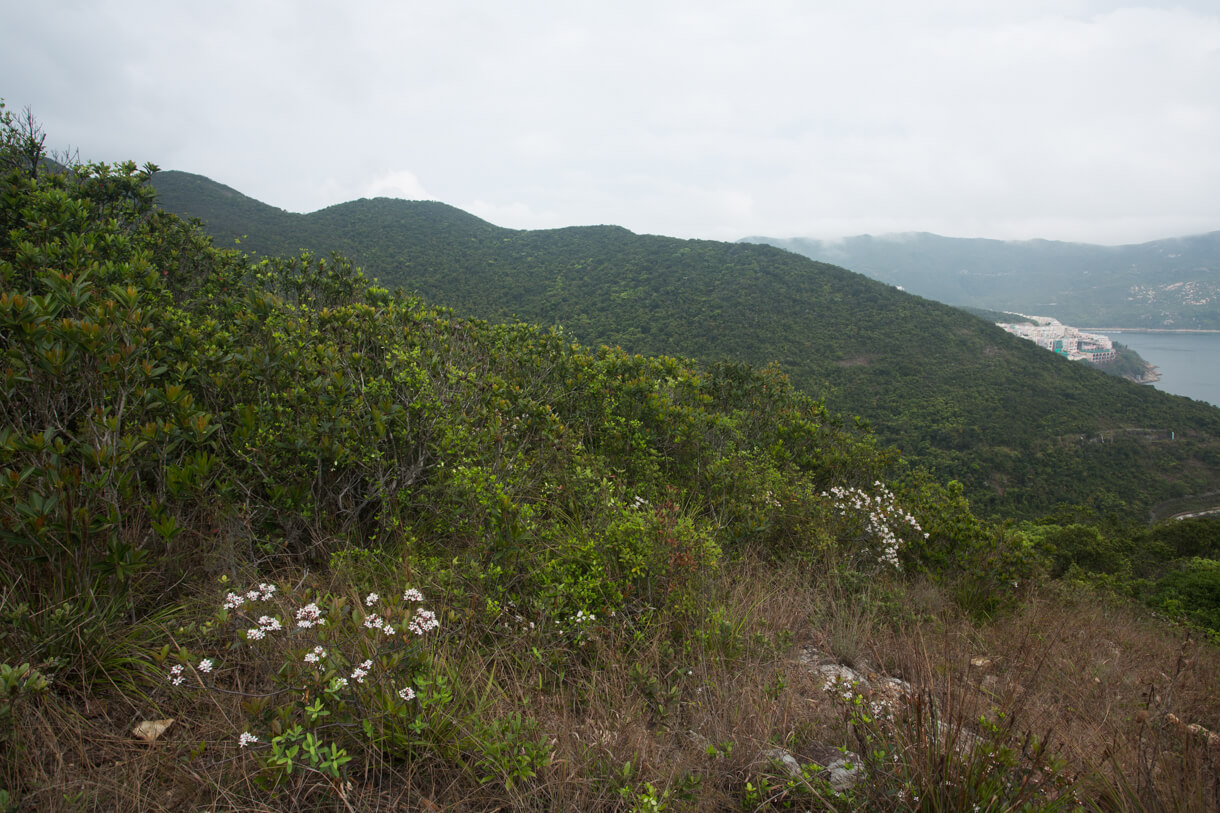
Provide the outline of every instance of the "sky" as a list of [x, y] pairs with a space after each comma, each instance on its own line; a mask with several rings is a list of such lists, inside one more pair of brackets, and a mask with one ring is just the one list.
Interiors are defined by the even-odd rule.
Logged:
[[54, 149], [74, 148], [89, 161], [133, 160], [204, 175], [288, 211], [307, 212], [356, 198], [381, 196], [439, 200], [511, 229], [615, 223], [639, 233], [730, 240], [752, 235], [822, 238], [925, 230], [951, 236], [1126, 243], [1220, 230], [1220, 2], [1126, 3], [1095, 0], [753, 0], [749, 2], [408, 0], [249, 0], [184, 3], [107, 0], [42, 0], [8, 6], [0, 15], [0, 95], [11, 112], [31, 107]]

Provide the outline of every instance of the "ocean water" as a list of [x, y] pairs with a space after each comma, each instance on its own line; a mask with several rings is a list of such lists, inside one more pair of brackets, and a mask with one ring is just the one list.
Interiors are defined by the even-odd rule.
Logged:
[[1159, 368], [1161, 380], [1152, 385], [1163, 391], [1204, 401], [1220, 407], [1220, 333], [1163, 333], [1105, 330], [1100, 332], [1111, 337], [1114, 341], [1132, 348], [1147, 362]]

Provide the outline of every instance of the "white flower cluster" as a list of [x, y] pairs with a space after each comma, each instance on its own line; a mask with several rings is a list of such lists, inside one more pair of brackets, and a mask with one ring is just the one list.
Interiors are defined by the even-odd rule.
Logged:
[[237, 609], [247, 602], [267, 601], [271, 599], [276, 591], [276, 584], [260, 583], [257, 589], [251, 589], [243, 595], [232, 592], [228, 593], [222, 606], [227, 610]]
[[[434, 612], [423, 608], [416, 608], [414, 615], [407, 626], [408, 631], [420, 636], [440, 626]], [[377, 613], [372, 613], [364, 618], [363, 624], [366, 628], [379, 630], [388, 637], [396, 634], [395, 628]], [[406, 588], [403, 593], [402, 598], [403, 602], [424, 602], [424, 595], [416, 588]], [[371, 608], [381, 597], [376, 593], [369, 593], [364, 600], [365, 606]]]
[[829, 492], [823, 492], [822, 497], [832, 500], [841, 517], [862, 517], [865, 535], [877, 541], [881, 545], [878, 555], [879, 563], [901, 569], [898, 554], [902, 541], [898, 533], [904, 525], [927, 537], [915, 517], [896, 504], [894, 494], [879, 480], [873, 484], [876, 491], [875, 495], [857, 488], [832, 487]]
[[365, 618], [363, 624], [366, 628], [379, 630], [387, 636], [393, 636], [396, 631], [394, 627], [384, 619], [374, 612]]
[[353, 672], [350, 678], [358, 683], [363, 684], [365, 679], [368, 675], [372, 668], [373, 663], [371, 659], [368, 659], [361, 663]]
[[317, 604], [312, 602], [298, 609], [295, 616], [298, 628], [310, 628], [316, 625], [324, 625], [325, 621]]
[[[276, 585], [264, 583], [243, 593], [229, 592], [222, 603], [223, 610], [239, 610], [249, 603], [271, 601], [276, 593]], [[335, 676], [329, 678], [328, 691], [335, 692], [348, 688], [351, 683], [364, 684], [373, 673], [374, 661], [370, 657], [355, 667], [349, 677]], [[422, 636], [439, 627], [439, 621], [433, 611], [417, 606], [407, 624], [407, 630], [417, 636]], [[326, 621], [317, 602], [311, 602], [298, 608], [293, 615], [297, 629], [308, 629], [325, 625]], [[245, 630], [246, 641], [262, 641], [270, 633], [283, 631], [283, 624], [278, 617], [266, 614], [257, 617], [256, 626]], [[362, 621], [364, 627], [377, 630], [387, 637], [396, 635], [396, 630], [387, 617], [372, 611]], [[329, 653], [321, 644], [302, 655], [303, 662], [314, 666], [323, 674], [328, 673], [323, 664]], [[181, 686], [185, 680], [185, 666], [176, 665], [169, 668], [166, 678], [174, 686]], [[421, 591], [415, 588], [406, 588], [402, 594], [402, 602], [418, 604], [424, 602], [425, 598]], [[211, 658], [203, 658], [195, 669], [202, 674], [211, 672], [217, 667]], [[365, 607], [372, 609], [381, 600], [379, 593], [371, 592], [363, 600]], [[414, 699], [416, 695], [412, 687], [403, 687], [398, 693], [404, 702]], [[256, 736], [247, 732], [240, 737], [242, 747], [259, 741]], [[397, 618], [397, 611], [392, 611]]]
[[247, 630], [247, 640], [257, 641], [263, 639], [268, 632], [274, 632], [282, 630], [281, 622], [277, 618], [267, 615], [263, 615], [258, 620], [258, 627]]
[[439, 622], [433, 612], [422, 608], [418, 608], [414, 616], [408, 625], [408, 630], [418, 636], [421, 636], [439, 626]]
[[[226, 621], [233, 624], [235, 633], [240, 637], [242, 628], [254, 624], [243, 632], [248, 642], [262, 641], [273, 633], [282, 632], [286, 624], [295, 621], [295, 628], [284, 635], [304, 645], [293, 658], [300, 658], [325, 686], [328, 695], [365, 690], [356, 688], [385, 679], [384, 670], [376, 668], [376, 657], [367, 657], [357, 665], [352, 665], [339, 648], [330, 653], [319, 641], [324, 632], [304, 633], [300, 631], [321, 627], [327, 623], [319, 604], [314, 600], [293, 610], [280, 601], [275, 584], [262, 583], [256, 589], [227, 593], [222, 603], [223, 611], [235, 611]], [[352, 621], [361, 621], [365, 628], [378, 631], [388, 638], [397, 634], [391, 619], [406, 626], [405, 631], [420, 637], [440, 626], [436, 613], [421, 606], [426, 599], [420, 590], [408, 587], [402, 591], [402, 600], [408, 607], [382, 607], [379, 593], [369, 592], [363, 599], [366, 616], [358, 604]], [[220, 670], [212, 657], [204, 657], [194, 667], [199, 688], [207, 689], [212, 681], [204, 681], [203, 676]], [[176, 687], [183, 686], [192, 664], [169, 665], [165, 674], [167, 682]], [[244, 730], [237, 738], [242, 749], [260, 742], [259, 735]], [[408, 703], [417, 698], [415, 690], [409, 685], [396, 689], [401, 702]], [[332, 617], [332, 623], [346, 624], [349, 617], [342, 614]], [[271, 602], [276, 608], [250, 607], [260, 602]]]

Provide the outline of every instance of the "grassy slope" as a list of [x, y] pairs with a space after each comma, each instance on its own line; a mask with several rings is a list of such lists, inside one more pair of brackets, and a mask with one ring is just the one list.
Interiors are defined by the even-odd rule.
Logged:
[[[217, 235], [243, 234], [247, 250], [272, 254], [307, 249], [344, 252], [381, 280], [491, 320], [516, 317], [561, 326], [581, 342], [617, 344], [633, 352], [674, 354], [705, 360], [736, 358], [759, 364], [778, 360], [804, 390], [825, 399], [830, 409], [866, 418], [884, 439], [942, 476], [959, 478], [982, 510], [1036, 514], [1064, 500], [1084, 502], [1101, 494], [1103, 511], [1126, 505], [1137, 514], [1166, 499], [1220, 488], [1220, 410], [1111, 378], [1052, 356], [952, 308], [908, 295], [850, 272], [769, 247], [635, 235], [621, 228], [603, 226], [530, 232], [501, 229], [444, 204], [361, 199], [306, 215], [284, 214], [198, 177], [163, 172], [155, 181], [167, 209], [203, 216]], [[1162, 442], [1162, 431], [1175, 433], [1176, 443]], [[1124, 432], [1131, 428], [1157, 430], [1153, 434]]]

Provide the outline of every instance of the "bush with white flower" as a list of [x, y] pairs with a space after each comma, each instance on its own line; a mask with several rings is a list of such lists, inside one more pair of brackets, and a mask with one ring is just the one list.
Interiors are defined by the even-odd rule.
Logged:
[[[248, 717], [238, 723], [231, 741], [240, 751], [258, 756], [273, 781], [283, 781], [297, 766], [338, 781], [354, 749], [370, 743], [384, 749], [409, 749], [421, 743], [429, 707], [444, 706], [452, 698], [444, 678], [432, 674], [430, 654], [425, 647], [429, 635], [441, 626], [435, 612], [423, 606], [425, 596], [417, 588], [406, 588], [398, 602], [384, 602], [378, 592], [370, 592], [359, 602], [331, 596], [302, 599], [265, 582], [245, 592], [228, 592], [210, 629], [215, 640], [205, 641], [213, 650], [203, 659], [179, 648], [175, 662], [165, 668], [166, 679], [173, 690], [243, 694]], [[162, 650], [161, 662], [170, 660], [169, 647]]]
[[850, 487], [835, 486], [821, 494], [822, 498], [829, 501], [832, 509], [838, 519], [840, 539], [848, 543], [868, 564], [869, 559], [876, 566], [901, 570], [900, 551], [907, 537], [917, 535], [925, 540], [928, 536], [914, 516], [897, 504], [895, 496], [882, 482], [875, 481], [872, 490]]

